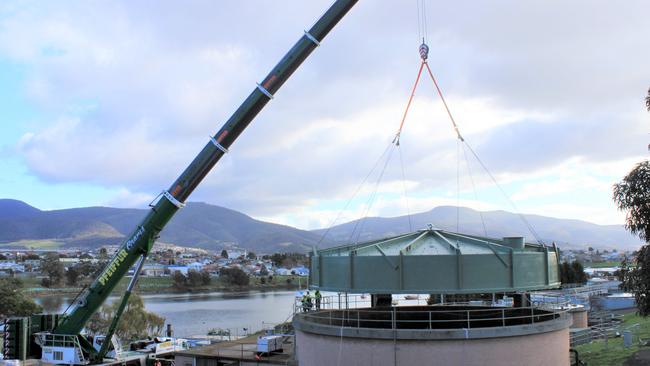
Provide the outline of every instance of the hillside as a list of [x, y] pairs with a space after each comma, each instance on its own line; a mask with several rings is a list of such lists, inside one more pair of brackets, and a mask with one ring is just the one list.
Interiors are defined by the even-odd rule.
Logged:
[[[560, 219], [536, 215], [523, 215], [543, 242], [548, 243], [555, 241], [561, 248], [584, 248], [588, 246], [601, 248], [637, 249], [642, 243], [639, 239], [631, 235], [621, 225], [599, 225], [579, 220]], [[345, 242], [352, 240], [364, 241], [404, 233], [410, 231], [408, 215], [390, 218], [370, 217], [363, 220], [357, 220], [332, 227], [327, 235], [328, 241]], [[519, 216], [505, 211], [489, 211], [482, 212], [488, 237], [525, 236], [528, 241], [534, 242], [535, 238]], [[410, 215], [411, 226], [414, 230], [425, 228], [429, 224], [444, 230], [457, 231], [457, 207], [441, 206], [426, 212]], [[480, 212], [467, 208], [460, 208], [458, 231], [469, 234], [484, 235]], [[313, 231], [321, 236], [325, 229]]]
[[[132, 230], [148, 211], [144, 209], [123, 209], [103, 207], [93, 207], [46, 211], [39, 210], [20, 201], [0, 199], [0, 248], [17, 247], [31, 247], [38, 248], [45, 242], [56, 242], [61, 247], [95, 247], [108, 244], [117, 244]], [[252, 250], [265, 252], [286, 251], [306, 251], [319, 239], [317, 234], [287, 226], [260, 221], [233, 210], [208, 204], [190, 202], [184, 209], [180, 211], [161, 233], [160, 241], [173, 244], [215, 250], [219, 250], [228, 245], [236, 245]]]
[[[45, 211], [40, 210], [20, 201], [0, 199], [0, 248], [26, 248], [45, 249], [68, 248], [93, 248], [103, 245], [120, 243], [146, 214], [147, 209], [123, 209], [104, 207], [92, 207]], [[318, 242], [325, 230], [306, 231], [287, 226], [257, 220], [240, 212], [208, 204], [191, 202], [180, 211], [161, 233], [160, 241], [181, 246], [196, 247], [211, 250], [220, 250], [226, 246], [235, 245], [255, 251], [267, 253], [282, 251], [307, 251]], [[584, 221], [562, 219], [533, 215], [525, 215], [541, 239], [547, 243], [555, 242], [563, 248], [583, 248], [590, 246], [598, 248], [637, 249], [642, 243], [618, 225], [598, 225]], [[456, 231], [456, 207], [442, 206], [426, 212], [410, 215], [411, 227], [407, 216], [387, 218], [375, 217], [345, 223], [331, 228], [321, 247], [353, 241], [363, 241], [402, 233], [424, 228], [429, 224], [445, 230]], [[488, 236], [497, 237], [523, 235], [530, 241], [534, 241], [534, 237], [516, 214], [503, 211], [483, 212]], [[468, 208], [460, 208], [459, 231], [470, 234], [483, 235], [484, 231], [479, 212]], [[351, 235], [356, 225], [355, 236]]]

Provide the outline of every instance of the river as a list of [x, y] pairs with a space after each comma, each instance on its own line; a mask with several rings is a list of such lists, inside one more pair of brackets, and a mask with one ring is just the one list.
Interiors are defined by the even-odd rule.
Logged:
[[[231, 334], [244, 334], [248, 332], [260, 330], [282, 322], [289, 321], [293, 311], [292, 307], [296, 291], [250, 291], [233, 293], [223, 292], [180, 294], [149, 294], [141, 295], [144, 301], [146, 309], [165, 318], [165, 324], [172, 324], [175, 337], [205, 336], [210, 329], [230, 329]], [[62, 313], [74, 297], [70, 296], [47, 296], [35, 298], [35, 301], [44, 307], [45, 312], [54, 313]], [[110, 298], [110, 302], [118, 298]]]

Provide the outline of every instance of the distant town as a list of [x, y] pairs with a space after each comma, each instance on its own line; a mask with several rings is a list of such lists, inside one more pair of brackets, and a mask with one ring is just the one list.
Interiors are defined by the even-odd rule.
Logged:
[[[230, 248], [214, 253], [203, 249], [182, 247], [163, 244], [157, 244], [143, 266], [140, 274], [143, 289], [146, 293], [148, 286], [161, 290], [180, 291], [204, 288], [210, 290], [232, 287], [261, 287], [273, 285], [292, 287], [307, 283], [299, 279], [309, 277], [308, 256], [300, 253], [257, 254], [242, 248]], [[56, 289], [73, 289], [89, 285], [117, 249], [117, 246], [105, 246], [97, 249], [87, 250], [60, 250], [56, 251], [26, 250], [8, 250], [0, 251], [0, 276], [20, 277], [33, 292], [47, 292]], [[575, 249], [562, 251], [560, 262], [580, 262], [587, 270], [587, 274], [592, 275], [607, 269], [613, 273], [625, 257], [629, 264], [635, 259], [636, 251], [601, 250], [588, 247], [580, 250]], [[229, 278], [215, 281], [225, 274]], [[128, 275], [132, 275], [135, 269], [131, 268]], [[158, 278], [158, 282], [146, 279]]]
[[[232, 248], [213, 253], [202, 249], [181, 247], [168, 245], [156, 245], [142, 267], [140, 274], [141, 291], [149, 289], [177, 291], [203, 289], [207, 290], [248, 287], [298, 287], [306, 285], [306, 280], [300, 280], [309, 276], [308, 257], [300, 253], [280, 253], [260, 255], [242, 248]], [[0, 276], [21, 278], [31, 292], [37, 293], [58, 290], [71, 290], [88, 285], [94, 280], [118, 248], [114, 246], [105, 246], [94, 250], [61, 250], [55, 251], [17, 250], [0, 251]], [[135, 268], [129, 270], [128, 276], [133, 275]]]

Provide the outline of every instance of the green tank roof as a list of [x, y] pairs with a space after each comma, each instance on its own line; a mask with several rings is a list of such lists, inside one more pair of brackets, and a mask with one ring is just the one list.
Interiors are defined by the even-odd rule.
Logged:
[[557, 248], [538, 244], [525, 243], [524, 237], [511, 237], [498, 239], [455, 233], [431, 228], [410, 233], [368, 242], [331, 248], [313, 252], [310, 259], [310, 287], [326, 291], [357, 293], [471, 293], [506, 292], [555, 288], [560, 286], [558, 271], [559, 252]]

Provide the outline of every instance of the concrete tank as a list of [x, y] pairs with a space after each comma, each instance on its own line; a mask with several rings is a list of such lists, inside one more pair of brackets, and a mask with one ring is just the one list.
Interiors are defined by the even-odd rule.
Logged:
[[[522, 316], [533, 308], [515, 309], [484, 308], [488, 313], [483, 314], [479, 308], [454, 308], [459, 311], [457, 318], [448, 316], [454, 309], [445, 308], [438, 310], [433, 306], [408, 309], [398, 309], [389, 317], [383, 316], [374, 309], [356, 310], [325, 311], [295, 315], [293, 323], [296, 331], [296, 358], [301, 366], [355, 365], [360, 366], [429, 365], [546, 365], [550, 366], [569, 365], [569, 329], [572, 319], [566, 312], [556, 312], [534, 309], [530, 317]], [[433, 309], [432, 313], [424, 309]], [[502, 312], [503, 318], [497, 315]]]

